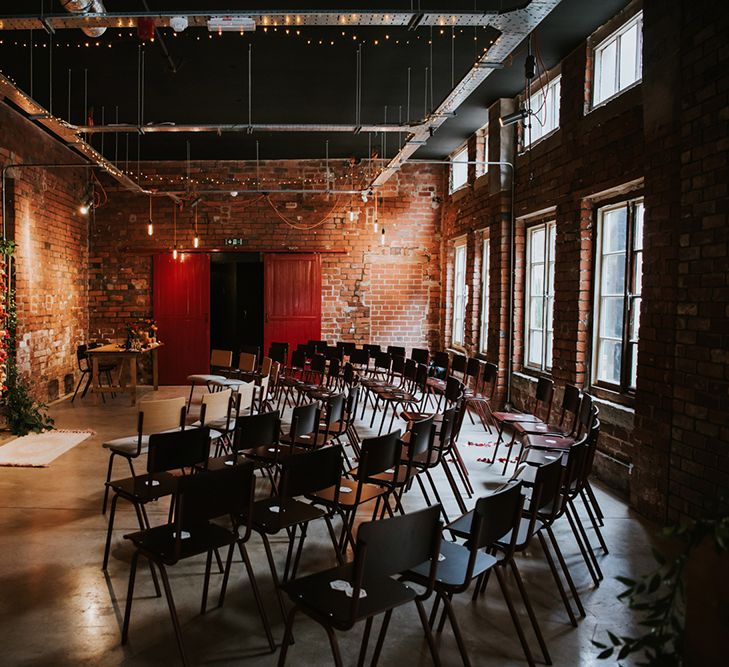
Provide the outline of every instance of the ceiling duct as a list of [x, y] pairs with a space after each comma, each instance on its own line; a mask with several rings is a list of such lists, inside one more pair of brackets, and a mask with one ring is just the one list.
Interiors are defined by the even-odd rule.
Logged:
[[[61, 4], [69, 13], [78, 15], [91, 14], [106, 14], [106, 8], [101, 0], [61, 0]], [[95, 38], [99, 37], [106, 31], [106, 27], [81, 27], [81, 29], [88, 37]]]

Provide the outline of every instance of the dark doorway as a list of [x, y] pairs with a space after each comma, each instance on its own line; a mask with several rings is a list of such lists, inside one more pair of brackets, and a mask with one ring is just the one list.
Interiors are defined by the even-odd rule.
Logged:
[[235, 359], [242, 346], [256, 346], [262, 349], [263, 337], [263, 263], [259, 253], [217, 253], [211, 255], [211, 278], [210, 282], [211, 296], [211, 347], [215, 349], [233, 350]]

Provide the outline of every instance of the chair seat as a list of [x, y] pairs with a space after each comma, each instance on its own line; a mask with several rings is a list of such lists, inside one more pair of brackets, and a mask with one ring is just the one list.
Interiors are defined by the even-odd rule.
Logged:
[[533, 434], [526, 434], [526, 443], [528, 447], [542, 449], [569, 449], [575, 442], [574, 438], [551, 434], [547, 435]]
[[418, 399], [411, 393], [403, 391], [385, 391], [381, 392], [378, 392], [378, 397], [384, 401], [387, 401], [399, 403], [415, 403]]
[[535, 470], [540, 466], [551, 462], [561, 457], [562, 457], [564, 465], [564, 458], [570, 450], [566, 448], [563, 451], [551, 450], [531, 449], [529, 448], [522, 462], [527, 464]]
[[[211, 438], [214, 439], [224, 433], [228, 433], [234, 431], [235, 427], [235, 419], [231, 417], [230, 421], [225, 417], [214, 420], [206, 421], [205, 426], [211, 428]], [[201, 421], [197, 420], [189, 425], [192, 427], [201, 427]], [[213, 431], [220, 432], [217, 437], [213, 435]]]
[[365, 581], [362, 587], [366, 593], [366, 597], [360, 597], [356, 609], [356, 616], [352, 617], [352, 607], [353, 599], [343, 591], [331, 589], [330, 583], [337, 580], [352, 581], [353, 564], [349, 563], [345, 565], [320, 572], [290, 581], [282, 586], [293, 602], [306, 613], [307, 609], [312, 611], [318, 616], [325, 616], [337, 629], [348, 629], [352, 622], [372, 616], [406, 603], [415, 599], [417, 592], [403, 583], [388, 577], [379, 577], [370, 581]]
[[562, 436], [566, 435], [563, 429], [557, 425], [550, 424], [546, 424], [542, 422], [526, 421], [519, 421], [517, 422], [512, 422], [511, 425], [518, 435], [534, 434], [541, 435], [549, 435]]
[[117, 494], [132, 502], [146, 503], [173, 494], [177, 487], [177, 477], [167, 472], [148, 474], [107, 482], [106, 485]]
[[207, 374], [194, 374], [187, 377], [187, 381], [191, 383], [193, 382], [198, 383], [205, 383], [217, 381], [222, 381], [226, 379], [223, 375]]
[[[338, 500], [338, 506], [345, 508], [352, 508], [356, 506], [357, 490], [358, 482], [347, 478], [341, 478], [338, 487], [339, 491]], [[385, 487], [374, 484], [362, 483], [359, 504], [363, 504], [380, 496], [385, 495], [388, 491]], [[337, 487], [333, 486], [321, 490], [307, 496], [309, 498], [313, 500], [322, 502], [328, 505], [333, 505], [337, 491]], [[342, 488], [349, 488], [350, 492], [342, 492]]]
[[219, 525], [205, 522], [195, 527], [188, 527], [184, 530], [191, 536], [181, 540], [181, 551], [178, 559], [175, 554], [175, 538], [173, 534], [177, 527], [172, 524], [166, 524], [146, 530], [124, 535], [125, 539], [131, 540], [139, 549], [152, 555], [166, 564], [173, 564], [182, 559], [205, 553], [212, 548], [220, 548], [232, 543], [237, 538], [231, 531]]
[[[103, 447], [111, 450], [116, 453], [129, 456], [136, 453], [140, 436], [135, 435], [126, 437], [119, 438], [103, 443]], [[140, 453], [146, 453], [148, 448], [149, 438], [148, 434], [141, 437], [141, 448]]]
[[293, 451], [287, 446], [263, 445], [255, 448], [241, 450], [240, 453], [247, 458], [264, 463], [274, 463], [280, 455], [299, 454], [308, 453], [309, 449], [294, 447]]
[[524, 413], [510, 412], [495, 412], [491, 414], [495, 420], [499, 422], [511, 423], [514, 422], [520, 422], [524, 423], [529, 422], [534, 423], [543, 421], [536, 416]]
[[446, 385], [446, 381], [433, 377], [428, 377], [426, 381], [427, 386], [436, 391], [440, 392], [445, 391]]
[[[529, 517], [523, 517], [520, 522], [519, 528], [517, 533], [516, 548], [519, 549], [525, 546], [526, 544], [529, 531], [530, 521]], [[511, 542], [512, 531], [508, 531], [497, 543], [500, 548], [508, 548]], [[534, 527], [534, 532], [535, 534], [541, 530], [544, 525], [542, 521], [536, 519]]]
[[269, 497], [254, 503], [252, 510], [252, 523], [255, 530], [269, 534], [276, 534], [281, 530], [317, 519], [325, 515], [325, 510], [309, 503], [290, 498], [284, 499], [277, 497]]
[[210, 380], [209, 383], [214, 386], [223, 389], [231, 388], [234, 391], [238, 391], [242, 385], [248, 385], [252, 383], [250, 382], [238, 379], [221, 378], [217, 380]]
[[[436, 575], [436, 581], [446, 586], [457, 587], [468, 582], [464, 581], [467, 572], [470, 555], [470, 550], [464, 546], [444, 539], [441, 543], [439, 560]], [[480, 550], [477, 554], [473, 574], [474, 578], [498, 564], [499, 559]], [[418, 581], [426, 581], [429, 575], [430, 567], [429, 560], [410, 571], [417, 576]]]

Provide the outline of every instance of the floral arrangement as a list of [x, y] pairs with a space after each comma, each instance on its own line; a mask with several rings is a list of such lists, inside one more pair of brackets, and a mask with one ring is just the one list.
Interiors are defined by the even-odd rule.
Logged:
[[150, 318], [136, 320], [127, 326], [127, 340], [126, 345], [127, 349], [140, 349], [152, 343], [156, 338], [158, 328], [155, 320]]

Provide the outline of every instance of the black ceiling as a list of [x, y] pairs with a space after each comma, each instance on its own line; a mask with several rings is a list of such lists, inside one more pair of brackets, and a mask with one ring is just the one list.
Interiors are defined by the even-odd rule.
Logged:
[[[431, 28], [319, 28], [279, 29], [256, 33], [209, 35], [206, 29], [189, 29], [176, 36], [167, 28], [161, 33], [177, 72], [173, 72], [158, 40], [145, 46], [144, 122], [207, 123], [248, 123], [248, 47], [253, 44], [253, 123], [355, 123], [356, 46], [364, 39], [361, 123], [377, 123], [387, 121], [407, 120], [408, 67], [411, 73], [410, 120], [419, 120], [432, 104], [425, 101], [425, 69], [430, 63]], [[103, 106], [106, 122], [122, 122], [137, 122], [137, 78], [139, 39], [128, 30], [110, 29], [96, 41], [75, 30], [57, 31], [52, 57], [54, 115], [68, 117], [68, 73], [71, 69], [71, 121], [82, 125], [84, 114], [84, 73], [88, 69], [88, 106], [93, 108], [94, 122], [100, 125]], [[382, 135], [354, 135], [338, 133], [260, 133], [248, 134], [145, 135], [141, 140], [141, 159], [184, 159], [188, 138], [193, 159], [253, 159], [258, 139], [261, 159], [324, 157], [327, 139], [330, 157], [367, 156], [370, 144], [382, 154]], [[485, 108], [497, 98], [515, 96], [523, 86], [523, 48], [508, 67], [494, 72], [418, 152], [416, 158], [443, 158], [485, 123]], [[628, 3], [624, 0], [563, 0], [536, 31], [546, 67], [553, 66], [590, 33]], [[450, 91], [452, 66], [457, 82], [496, 34], [491, 29], [457, 28], [452, 61], [450, 28], [433, 30], [433, 101], [436, 105]], [[30, 92], [30, 41], [28, 32], [0, 30], [0, 68]], [[42, 105], [49, 106], [49, 52], [46, 33], [33, 33], [33, 95]], [[103, 152], [111, 158], [136, 160], [137, 136], [115, 136], [106, 134]], [[221, 9], [216, 2], [146, 0], [153, 11]], [[422, 10], [448, 7], [445, 11], [474, 8], [473, 2], [420, 2]], [[140, 11], [145, 2], [105, 0], [107, 11]], [[367, 2], [367, 9], [410, 10], [410, 1]], [[519, 5], [519, 1], [477, 0], [479, 11]], [[293, 11], [308, 7], [325, 8], [316, 3], [276, 2], [274, 8]], [[348, 2], [332, 4], [338, 11], [362, 8], [364, 3]], [[387, 136], [387, 156], [396, 153], [398, 135]], [[45, 11], [61, 12], [59, 3], [45, 1]], [[27, 13], [29, 3], [17, 2], [14, 13]], [[262, 7], [260, 3], [236, 3], [235, 9]], [[101, 137], [96, 134], [93, 144], [100, 149]]]

